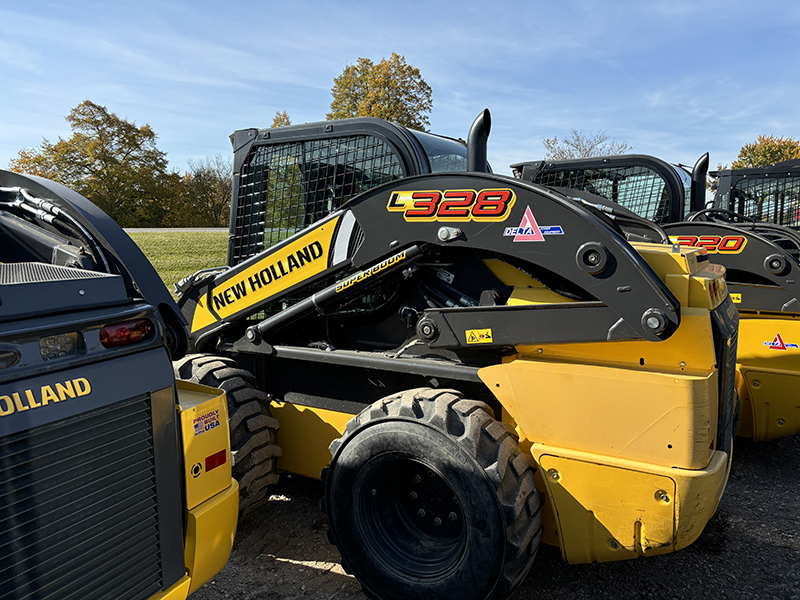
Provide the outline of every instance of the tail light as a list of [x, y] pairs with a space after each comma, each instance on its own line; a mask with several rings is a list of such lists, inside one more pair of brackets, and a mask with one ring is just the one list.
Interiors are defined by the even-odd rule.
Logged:
[[154, 329], [152, 322], [146, 319], [140, 319], [138, 320], [125, 322], [104, 326], [100, 332], [100, 342], [106, 348], [122, 346], [138, 343], [148, 338]]

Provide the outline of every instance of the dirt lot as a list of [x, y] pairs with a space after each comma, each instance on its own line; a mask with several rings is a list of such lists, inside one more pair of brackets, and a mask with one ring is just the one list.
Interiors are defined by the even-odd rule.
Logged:
[[[562, 562], [558, 549], [543, 545], [531, 572], [515, 595], [513, 600], [650, 599], [665, 600], [699, 598], [800, 600], [800, 440], [799, 436], [757, 444], [737, 438], [732, 473], [718, 512], [695, 544], [680, 552], [659, 557], [614, 563], [570, 566]], [[340, 568], [338, 551], [327, 542], [325, 516], [319, 512], [322, 483], [284, 475], [263, 511], [240, 524], [232, 557], [221, 573], [193, 596], [192, 600], [247, 599], [290, 600], [301, 598], [336, 600], [365, 599], [357, 582]]]

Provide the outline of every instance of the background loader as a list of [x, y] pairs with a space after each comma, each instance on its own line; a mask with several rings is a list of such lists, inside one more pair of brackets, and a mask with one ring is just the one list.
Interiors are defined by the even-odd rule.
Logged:
[[0, 171], [0, 524], [0, 598], [79, 600], [182, 600], [216, 574], [227, 561], [236, 531], [239, 484], [232, 478], [225, 392], [174, 379], [171, 360], [182, 356], [188, 343], [184, 320], [165, 287], [137, 247], [117, 225], [83, 197], [52, 181]]
[[[567, 562], [609, 561], [671, 552], [692, 543], [714, 511], [727, 480], [731, 450], [738, 315], [726, 289], [723, 267], [710, 263], [705, 251], [663, 243], [628, 243], [625, 228], [599, 210], [556, 190], [489, 173], [486, 158], [489, 115], [487, 110], [474, 122], [467, 144], [367, 118], [233, 133], [234, 181], [228, 266], [192, 275], [179, 283], [179, 305], [189, 325], [191, 352], [174, 367], [181, 378], [218, 385], [232, 378], [255, 383], [244, 395], [269, 405], [281, 425], [279, 469], [324, 480], [330, 540], [339, 547], [343, 563], [371, 598], [506, 598], [529, 571], [540, 541], [558, 545]], [[254, 510], [265, 497], [264, 483], [274, 477], [275, 457], [267, 445], [269, 418], [254, 411], [230, 423], [242, 491], [242, 512]], [[650, 223], [631, 214], [628, 224], [658, 232]]]
[[[740, 315], [740, 327], [736, 386], [741, 404], [741, 418], [737, 434], [759, 441], [800, 433], [800, 301], [800, 234], [785, 225], [794, 221], [780, 219], [793, 202], [791, 167], [711, 173], [721, 179], [713, 206], [706, 208], [705, 187], [708, 154], [701, 157], [691, 171], [650, 156], [621, 155], [583, 159], [521, 163], [512, 166], [516, 176], [545, 185], [590, 191], [610, 201], [609, 206], [621, 207], [662, 226], [672, 242], [687, 246], [704, 248], [713, 261], [725, 266], [727, 283]], [[641, 231], [649, 240], [654, 234]]]

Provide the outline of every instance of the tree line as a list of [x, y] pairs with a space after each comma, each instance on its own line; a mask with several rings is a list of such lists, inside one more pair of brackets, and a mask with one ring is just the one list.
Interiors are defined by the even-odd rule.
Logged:
[[[157, 148], [157, 135], [149, 125], [137, 126], [89, 99], [70, 110], [66, 118], [72, 131], [71, 137], [53, 142], [44, 139], [39, 148], [21, 150], [9, 164], [10, 170], [40, 176], [57, 181], [84, 195], [124, 227], [227, 227], [233, 179], [231, 158], [217, 154], [198, 161], [189, 161], [189, 171], [180, 174], [169, 169], [166, 153]], [[360, 57], [356, 64], [347, 66], [334, 82], [328, 120], [364, 116], [386, 119], [410, 128], [424, 131], [430, 125], [428, 116], [432, 109], [432, 90], [416, 67], [408, 64], [403, 56], [394, 53], [377, 63]], [[566, 138], [544, 138], [545, 159], [581, 158], [624, 153], [633, 149], [626, 141], [617, 142], [603, 131], [587, 134], [572, 128]], [[790, 138], [762, 135], [754, 142], [743, 146], [732, 168], [765, 166], [800, 156], [800, 141]], [[291, 126], [291, 119], [287, 111], [277, 111], [271, 127]]]

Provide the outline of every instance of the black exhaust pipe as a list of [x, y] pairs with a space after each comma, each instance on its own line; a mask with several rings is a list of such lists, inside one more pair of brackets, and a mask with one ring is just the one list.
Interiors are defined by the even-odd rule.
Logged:
[[491, 127], [491, 117], [489, 109], [484, 109], [484, 111], [476, 118], [471, 127], [467, 141], [467, 171], [487, 172], [487, 142]]
[[691, 177], [692, 181], [691, 190], [691, 210], [696, 211], [705, 210], [706, 182], [709, 163], [709, 153], [706, 153], [699, 158], [693, 167]]

